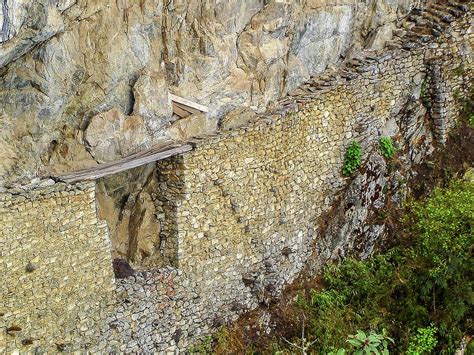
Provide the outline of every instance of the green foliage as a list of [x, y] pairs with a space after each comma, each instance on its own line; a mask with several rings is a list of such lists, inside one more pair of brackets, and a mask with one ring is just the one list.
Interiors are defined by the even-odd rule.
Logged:
[[397, 149], [394, 146], [391, 137], [381, 137], [379, 141], [380, 149], [383, 156], [387, 159], [392, 158], [395, 153]]
[[429, 92], [428, 81], [426, 80], [424, 80], [421, 86], [420, 97], [420, 99], [424, 107], [428, 109], [431, 108], [431, 101]]
[[356, 141], [352, 141], [346, 152], [344, 165], [343, 168], [343, 176], [349, 176], [360, 167], [361, 163], [362, 152], [360, 144]]
[[368, 336], [364, 331], [358, 330], [356, 335], [350, 335], [348, 341], [354, 348], [354, 355], [373, 354], [377, 354], [381, 353], [385, 355], [389, 353], [388, 348], [388, 342], [394, 343], [393, 339], [387, 336], [385, 328], [383, 329], [382, 334], [378, 334], [372, 330]]
[[431, 326], [423, 328], [419, 328], [416, 333], [411, 340], [407, 351], [407, 355], [417, 355], [428, 354], [432, 352], [435, 348], [437, 344], [436, 334], [438, 330], [436, 326], [431, 325]]
[[367, 335], [364, 331], [358, 330], [355, 335], [350, 335], [347, 341], [353, 348], [350, 352], [345, 349], [340, 349], [336, 351], [332, 351], [327, 354], [329, 355], [344, 355], [348, 353], [356, 355], [373, 354], [379, 354], [388, 355], [389, 351], [388, 347], [390, 343], [394, 344], [394, 340], [392, 338], [388, 337], [385, 329], [383, 329], [381, 334], [372, 331]]
[[474, 128], [474, 113], [472, 114], [470, 114], [467, 119], [468, 123], [471, 128]]
[[414, 250], [416, 261], [422, 261], [424, 267], [429, 269], [428, 275], [431, 281], [441, 287], [445, 287], [453, 277], [457, 280], [465, 267], [469, 265], [469, 259], [471, 255], [470, 248], [473, 244], [474, 204], [474, 186], [470, 182], [454, 182], [449, 189], [436, 189], [430, 199], [422, 204], [414, 204], [408, 217], [412, 225], [411, 229], [412, 233], [418, 236]]
[[212, 336], [206, 336], [203, 340], [188, 350], [189, 354], [209, 354], [213, 352], [213, 342], [214, 340]]
[[[364, 261], [347, 259], [338, 265], [331, 265], [325, 268], [323, 276], [325, 286], [324, 290], [311, 290], [306, 297], [300, 297], [297, 304], [305, 312], [308, 322], [308, 339], [318, 339], [314, 346], [317, 353], [343, 354], [347, 345], [345, 341], [348, 334], [353, 334], [360, 329], [371, 329], [369, 337], [375, 330], [386, 329], [395, 339], [397, 352], [411, 351], [429, 352], [428, 347], [442, 353], [452, 353], [458, 345], [463, 335], [472, 332], [473, 323], [468, 311], [473, 307], [473, 273], [474, 267], [472, 255], [474, 244], [472, 227], [474, 223], [474, 183], [465, 181], [452, 183], [447, 189], [437, 189], [428, 200], [411, 204], [405, 223], [410, 243], [395, 247], [387, 252]], [[350, 343], [355, 346], [362, 334], [358, 332]], [[388, 340], [386, 348], [395, 346]]]
[[453, 74], [457, 77], [464, 75], [465, 71], [465, 68], [463, 64], [461, 64], [461, 65], [457, 67], [453, 70]]

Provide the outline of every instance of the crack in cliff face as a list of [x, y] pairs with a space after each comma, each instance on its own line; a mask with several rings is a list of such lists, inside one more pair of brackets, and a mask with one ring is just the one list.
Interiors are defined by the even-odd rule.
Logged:
[[2, 34], [0, 42], [5, 42], [13, 35], [11, 32], [12, 28], [12, 21], [10, 18], [10, 11], [8, 3], [8, 0], [2, 0], [2, 11], [3, 17], [2, 30]]

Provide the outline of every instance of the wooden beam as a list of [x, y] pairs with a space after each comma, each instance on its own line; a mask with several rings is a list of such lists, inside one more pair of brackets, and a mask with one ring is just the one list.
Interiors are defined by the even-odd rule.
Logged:
[[70, 173], [58, 175], [54, 179], [69, 183], [87, 180], [95, 180], [99, 178], [111, 175], [145, 165], [149, 163], [158, 161], [169, 157], [187, 152], [192, 150], [192, 146], [187, 144], [179, 146], [173, 145], [162, 147], [155, 147], [129, 156], [117, 161], [99, 165], [93, 168], [85, 169]]
[[209, 112], [209, 108], [203, 105], [198, 104], [189, 100], [178, 96], [173, 94], [169, 94], [171, 101], [196, 109], [202, 112], [208, 113]]
[[175, 106], [190, 113], [191, 114], [195, 114], [202, 113], [202, 111], [196, 109], [189, 106], [187, 106], [182, 104], [176, 103], [178, 102], [173, 102], [173, 106]]
[[173, 113], [174, 113], [180, 117], [180, 118], [184, 118], [190, 116], [191, 114], [189, 111], [185, 110], [179, 106], [178, 106], [174, 101], [172, 105], [173, 107]]

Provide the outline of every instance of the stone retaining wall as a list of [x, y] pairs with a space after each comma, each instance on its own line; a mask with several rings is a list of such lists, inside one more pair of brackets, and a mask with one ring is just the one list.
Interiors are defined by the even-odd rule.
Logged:
[[[448, 131], [455, 123], [461, 104], [455, 101], [455, 93], [463, 88], [468, 90], [469, 85], [460, 85], [472, 75], [472, 52], [466, 53], [465, 47], [472, 43], [472, 33], [463, 38], [459, 33], [468, 31], [469, 25], [465, 23], [454, 28], [449, 46], [434, 43], [429, 46], [411, 50], [393, 50], [359, 68], [359, 74], [349, 80], [332, 81], [331, 86], [305, 97], [306, 103], [299, 105], [298, 110], [286, 115], [270, 115], [249, 126], [198, 142], [192, 152], [158, 163], [160, 193], [163, 210], [163, 238], [167, 245], [176, 246], [173, 264], [193, 279], [198, 281], [198, 291], [213, 301], [208, 306], [218, 310], [221, 304], [238, 301], [244, 309], [263, 301], [266, 293], [275, 293], [297, 276], [311, 253], [314, 240], [318, 238], [315, 228], [317, 219], [332, 206], [335, 197], [347, 183], [341, 174], [346, 148], [353, 139], [360, 143], [364, 152], [364, 161], [377, 152], [379, 137], [388, 136], [399, 141], [402, 122], [411, 103], [420, 103], [421, 95], [432, 95], [434, 103], [430, 109], [434, 112], [434, 134], [443, 143]], [[430, 139], [430, 131], [415, 135], [418, 140]], [[424, 123], [425, 116], [412, 114], [412, 121]], [[411, 145], [416, 146], [420, 144], [412, 139]], [[453, 69], [463, 67], [462, 73]]]
[[[377, 240], [383, 236], [383, 225], [369, 225], [373, 211], [384, 206], [387, 189], [403, 191], [403, 178], [409, 178], [409, 167], [424, 160], [437, 143], [443, 143], [459, 112], [458, 99], [472, 88], [474, 34], [472, 18], [466, 15], [463, 20], [455, 23], [441, 36], [421, 44], [404, 43], [378, 56], [371, 56], [305, 85], [280, 102], [277, 110], [244, 127], [196, 142], [194, 151], [157, 163], [155, 201], [160, 227], [160, 251], [164, 269], [127, 270], [129, 276], [116, 280], [114, 289], [109, 243], [105, 227], [96, 217], [94, 188], [89, 184], [70, 186], [59, 184], [49, 188], [14, 194], [2, 194], [0, 204], [0, 264], [6, 271], [1, 275], [0, 326], [0, 351], [79, 350], [127, 352], [182, 351], [205, 334], [276, 296], [309, 264], [316, 272], [324, 262], [356, 250], [361, 258], [370, 255]], [[381, 136], [390, 136], [400, 147], [400, 163], [408, 168], [407, 177], [390, 170], [379, 152], [378, 141]], [[364, 152], [362, 169], [355, 178], [342, 178], [341, 173], [345, 151], [351, 140], [359, 141]], [[344, 204], [339, 222], [324, 233], [318, 225], [337, 200]], [[430, 100], [433, 106], [423, 106]]]
[[0, 195], [0, 297], [0, 354], [17, 349], [56, 352], [65, 348], [84, 349], [96, 341], [98, 331], [106, 321], [113, 300], [114, 281], [107, 226], [96, 218], [95, 186], [92, 182], [70, 186], [61, 184], [30, 191], [17, 191]]

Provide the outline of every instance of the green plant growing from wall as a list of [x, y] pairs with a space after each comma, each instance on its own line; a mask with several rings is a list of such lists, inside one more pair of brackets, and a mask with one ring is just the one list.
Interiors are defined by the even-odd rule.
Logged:
[[453, 70], [453, 74], [457, 77], [464, 75], [465, 71], [464, 65], [462, 64], [460, 65]]
[[387, 159], [389, 159], [393, 157], [397, 150], [393, 144], [391, 137], [381, 137], [379, 141], [380, 149], [383, 156]]
[[438, 342], [436, 336], [438, 329], [436, 326], [433, 325], [428, 327], [422, 328], [418, 328], [416, 333], [410, 341], [409, 347], [407, 351], [407, 355], [415, 355], [428, 354], [432, 352], [435, 348]]
[[420, 95], [420, 99], [424, 107], [428, 109], [431, 108], [431, 101], [429, 93], [429, 85], [427, 80], [424, 80], [421, 86]]
[[349, 176], [360, 167], [361, 163], [362, 151], [360, 144], [356, 141], [352, 141], [346, 152], [345, 159], [342, 172], [344, 176]]
[[213, 340], [214, 340], [212, 336], [205, 336], [200, 342], [196, 344], [188, 350], [188, 353], [193, 355], [202, 354], [208, 354], [213, 352]]

